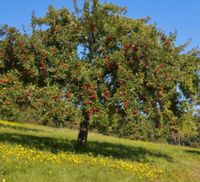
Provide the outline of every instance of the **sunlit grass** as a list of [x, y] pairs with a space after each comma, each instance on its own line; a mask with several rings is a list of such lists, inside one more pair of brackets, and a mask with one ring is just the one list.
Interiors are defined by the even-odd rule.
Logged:
[[89, 146], [87, 149], [80, 151], [73, 146], [77, 131], [66, 129], [58, 129], [28, 124], [23, 124], [12, 122], [0, 121], [0, 181], [76, 181], [130, 181], [199, 181], [200, 167], [200, 150], [186, 147], [179, 147], [166, 144], [157, 144], [148, 142], [134, 141], [105, 136], [92, 133], [89, 136]]
[[111, 158], [103, 157], [100, 156], [94, 157], [90, 154], [86, 155], [87, 154], [78, 154], [68, 153], [62, 152], [55, 154], [49, 152], [39, 151], [35, 149], [26, 148], [20, 145], [14, 145], [4, 144], [0, 143], [0, 152], [2, 156], [2, 157], [5, 161], [9, 162], [9, 160], [13, 160], [13, 158], [24, 161], [24, 163], [29, 163], [33, 161], [43, 163], [52, 163], [52, 165], [57, 164], [63, 164], [67, 162], [72, 163], [70, 164], [78, 165], [80, 164], [88, 166], [94, 165], [105, 167], [107, 167], [114, 170], [117, 169], [130, 173], [141, 178], [145, 177], [150, 178], [157, 178], [161, 177], [164, 171], [160, 169], [154, 168], [154, 169], [149, 166], [150, 165], [145, 164], [133, 163], [121, 160], [115, 160]]

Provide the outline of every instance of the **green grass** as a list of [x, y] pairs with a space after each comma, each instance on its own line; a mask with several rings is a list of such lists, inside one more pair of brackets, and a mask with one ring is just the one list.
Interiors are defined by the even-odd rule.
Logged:
[[92, 133], [89, 134], [89, 139], [88, 147], [84, 150], [77, 150], [74, 145], [77, 135], [77, 131], [66, 129], [56, 129], [48, 127], [39, 126], [28, 124], [19, 124], [0, 121], [0, 181], [33, 182], [49, 182], [53, 181], [58, 182], [102, 182], [106, 181], [110, 182], [156, 181], [175, 181], [196, 182], [200, 181], [200, 150], [187, 147], [181, 147], [164, 144], [158, 144], [154, 143], [115, 138]]

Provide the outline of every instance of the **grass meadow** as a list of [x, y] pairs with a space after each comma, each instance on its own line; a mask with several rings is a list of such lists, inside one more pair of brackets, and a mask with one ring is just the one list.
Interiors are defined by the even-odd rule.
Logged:
[[200, 150], [188, 147], [182, 147], [165, 144], [161, 144], [117, 138], [93, 133], [89, 133], [89, 139], [88, 147], [83, 150], [77, 149], [74, 145], [78, 131], [66, 129], [59, 129], [29, 124], [23, 124], [12, 122], [0, 121], [0, 182], [105, 182], [129, 182], [150, 181], [161, 182], [159, 181], [174, 182], [196, 182], [200, 181]]

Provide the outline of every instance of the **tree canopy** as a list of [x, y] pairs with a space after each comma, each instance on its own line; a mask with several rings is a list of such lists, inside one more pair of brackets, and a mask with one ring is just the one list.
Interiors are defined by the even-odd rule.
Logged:
[[63, 125], [68, 126], [80, 123], [80, 130], [77, 142], [79, 146], [85, 146], [87, 142], [88, 127], [94, 128], [103, 133], [110, 133], [139, 139], [164, 136], [172, 138], [178, 134], [182, 136], [194, 135], [197, 129], [194, 120], [194, 107], [199, 101], [199, 82], [200, 76], [199, 72], [200, 62], [198, 50], [185, 51], [185, 45], [175, 46], [176, 33], [171, 33], [167, 35], [152, 24], [148, 24], [148, 18], [138, 19], [129, 18], [125, 16], [126, 8], [107, 3], [101, 5], [98, 0], [85, 0], [82, 9], [77, 6], [75, 1], [75, 13], [64, 8], [57, 10], [51, 6], [44, 17], [36, 17], [33, 13], [31, 22], [32, 28], [32, 34], [22, 33], [15, 28], [4, 25], [0, 27], [0, 105], [0, 114], [2, 119], [19, 120], [27, 120], [44, 124], [52, 123], [58, 126]]

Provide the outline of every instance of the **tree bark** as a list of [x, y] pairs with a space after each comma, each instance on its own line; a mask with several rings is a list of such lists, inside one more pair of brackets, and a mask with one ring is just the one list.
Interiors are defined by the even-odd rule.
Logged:
[[85, 117], [83, 121], [80, 123], [80, 127], [78, 136], [77, 141], [77, 146], [80, 147], [85, 147], [87, 146], [87, 142], [88, 130], [89, 118], [87, 117]]

